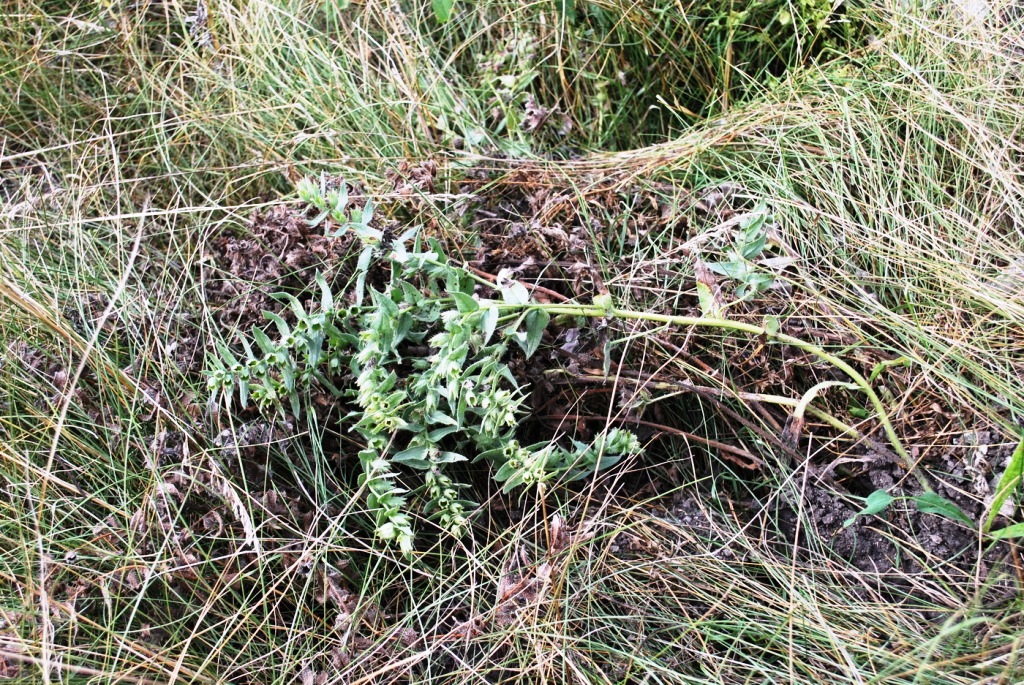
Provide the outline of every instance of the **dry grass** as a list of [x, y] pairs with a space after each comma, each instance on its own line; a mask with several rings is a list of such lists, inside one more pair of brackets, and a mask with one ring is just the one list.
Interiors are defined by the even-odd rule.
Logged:
[[[676, 333], [612, 326], [631, 338], [624, 368], [644, 375], [661, 421], [759, 458], [765, 466], [755, 474], [683, 437], [661, 440], [657, 463], [632, 463], [580, 492], [557, 491], [543, 503], [480, 491], [487, 508], [470, 540], [424, 539], [413, 561], [372, 542], [350, 468], [324, 447], [339, 443], [333, 425], [300, 422], [284, 427], [207, 408], [202, 366], [215, 341], [235, 336], [206, 296], [228, 274], [212, 254], [216, 236], [245, 229], [256, 208], [277, 202], [301, 173], [326, 169], [387, 189], [385, 174], [403, 160], [437, 159], [441, 186], [420, 210], [456, 240], [452, 199], [467, 168], [496, 168], [489, 190], [507, 191], [528, 167], [530, 183], [570, 198], [549, 206], [552, 221], [599, 222], [592, 262], [619, 303], [654, 312], [696, 305], [692, 265], [679, 246], [710, 220], [686, 201], [732, 184], [737, 209], [765, 199], [776, 217], [776, 249], [793, 257], [786, 294], [736, 312], [760, 323], [766, 305], [869, 373], [877, 361], [907, 356], [910, 366], [885, 368], [878, 380], [902, 437], [925, 463], [969, 431], [992, 430], [993, 449], [1018, 437], [1024, 408], [1024, 191], [1020, 168], [1022, 26], [1008, 2], [983, 25], [961, 20], [950, 8], [869, 7], [849, 11], [849, 23], [818, 39], [806, 23], [781, 32], [775, 3], [750, 22], [784, 37], [762, 48], [724, 30], [722, 8], [577, 3], [580, 24], [562, 24], [550, 3], [465, 2], [454, 24], [437, 28], [427, 4], [269, 2], [210, 2], [210, 48], [189, 36], [194, 5], [171, 1], [127, 8], [21, 1], [7, 8], [0, 43], [0, 272], [0, 677], [47, 682], [678, 682], [995, 683], [1021, 680], [1019, 555], [1010, 555], [1009, 577], [985, 577], [983, 560], [963, 568], [935, 556], [917, 530], [900, 530], [903, 512], [871, 524], [903, 556], [920, 560], [916, 572], [870, 571], [837, 558], [802, 497], [817, 486], [822, 455], [863, 457], [863, 444], [825, 425], [829, 416], [853, 423], [853, 399], [836, 390], [817, 401], [803, 462], [770, 442], [806, 384], [761, 387], [750, 369], [720, 376], [752, 341], [705, 335], [703, 352], [682, 359]], [[533, 133], [521, 123], [526, 93], [575, 122], [568, 138], [559, 135], [559, 113]], [[495, 114], [501, 74], [528, 82]], [[720, 394], [690, 402], [671, 386], [682, 378]], [[794, 68], [776, 80], [765, 75], [776, 52]], [[641, 225], [653, 196], [669, 208], [667, 216]], [[882, 442], [875, 422], [864, 420], [856, 430]], [[711, 260], [726, 244], [709, 240], [700, 254]]]

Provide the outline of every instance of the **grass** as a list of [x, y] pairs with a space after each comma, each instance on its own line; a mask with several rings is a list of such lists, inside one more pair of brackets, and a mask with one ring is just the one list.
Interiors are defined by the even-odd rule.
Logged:
[[[826, 3], [808, 2], [790, 23], [772, 1], [736, 23], [725, 3], [577, 3], [572, 22], [552, 3], [458, 2], [451, 24], [437, 26], [429, 3], [210, 2], [209, 48], [189, 35], [191, 4], [173, 2], [132, 5], [23, 0], [6, 7], [0, 34], [0, 296], [0, 676], [28, 682], [687, 682], [996, 683], [1022, 680], [1019, 577], [985, 576], [983, 559], [962, 565], [936, 555], [923, 528], [899, 511], [869, 524], [900, 558], [917, 559], [916, 570], [869, 570], [844, 560], [819, 530], [812, 498], [824, 465], [864, 455], [864, 439], [887, 444], [879, 423], [850, 413], [862, 398], [834, 388], [813, 401], [798, 459], [777, 435], [802, 392], [833, 374], [798, 357], [760, 357], [756, 337], [679, 331], [632, 321], [612, 322], [618, 391], [646, 401], [643, 418], [679, 431], [652, 441], [648, 454], [579, 489], [508, 498], [471, 473], [484, 510], [470, 539], [431, 538], [427, 522], [414, 560], [374, 543], [334, 415], [284, 426], [207, 407], [203, 360], [217, 340], [236, 341], [239, 330], [212, 295], [231, 275], [216, 253], [218, 238], [248, 232], [255, 212], [291, 196], [295, 179], [325, 170], [359, 180], [401, 218], [411, 213], [469, 255], [481, 237], [457, 212], [463, 189], [522, 207], [534, 196], [547, 226], [586, 226], [588, 276], [544, 283], [586, 299], [603, 282], [620, 308], [663, 314], [696, 309], [693, 256], [714, 262], [728, 241], [698, 238], [717, 221], [692, 203], [730, 186], [739, 210], [767, 201], [775, 217], [772, 254], [794, 259], [779, 277], [788, 287], [728, 312], [754, 327], [769, 313], [867, 375], [882, 360], [910, 360], [882, 370], [876, 385], [911, 456], [934, 483], [956, 466], [941, 459], [967, 433], [990, 431], [994, 451], [1022, 434], [1024, 345], [1021, 23], [1008, 2], [979, 24], [932, 4], [856, 3], [818, 29]], [[417, 207], [391, 194], [387, 171], [425, 159], [439, 163], [438, 188]], [[614, 417], [626, 411], [576, 378], [565, 413]], [[549, 115], [533, 132], [525, 117], [529, 98]], [[728, 455], [765, 464], [758, 470], [741, 469]], [[488, 181], [474, 182], [471, 169], [490, 169]], [[861, 437], [835, 429], [841, 419]], [[708, 439], [734, 450], [705, 449]]]

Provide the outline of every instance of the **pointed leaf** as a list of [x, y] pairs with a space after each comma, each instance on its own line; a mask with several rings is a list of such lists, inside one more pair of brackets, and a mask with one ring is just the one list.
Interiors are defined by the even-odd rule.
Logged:
[[445, 451], [440, 454], [436, 460], [436, 463], [441, 464], [447, 464], [468, 461], [468, 458], [463, 455], [458, 453]]
[[1022, 438], [1012, 455], [1009, 463], [999, 481], [982, 530], [987, 532], [1009, 496], [1016, 488], [1020, 486], [1024, 477], [1024, 438]]
[[334, 304], [333, 294], [323, 275], [320, 271], [316, 271], [315, 280], [321, 290], [321, 310], [324, 312], [333, 312]]
[[495, 481], [502, 482], [507, 480], [516, 474], [517, 469], [508, 462], [505, 462], [498, 470], [493, 477]]
[[278, 350], [274, 344], [262, 329], [254, 326], [252, 332], [253, 337], [259, 347], [267, 356], [273, 354]]
[[217, 342], [217, 348], [221, 356], [227, 363], [228, 368], [239, 365], [239, 362], [227, 346]]
[[511, 305], [524, 305], [529, 303], [529, 293], [526, 287], [516, 281], [511, 281], [506, 285], [504, 285], [500, 288], [504, 302]]
[[711, 271], [735, 280], [741, 280], [747, 271], [747, 265], [739, 261], [732, 261], [728, 262], [711, 262], [706, 264], [707, 268]]
[[363, 227], [368, 227], [372, 220], [373, 219], [375, 207], [372, 198], [368, 198], [367, 201], [362, 210], [361, 218], [360, 222]]
[[696, 286], [699, 306], [703, 316], [711, 318], [720, 318], [721, 314], [720, 308], [716, 302], [713, 292], [707, 284], [697, 281]]
[[456, 426], [446, 426], [446, 427], [435, 429], [428, 432], [428, 439], [433, 442], [438, 442], [447, 436], [458, 431], [460, 429]]
[[751, 241], [743, 245], [741, 253], [744, 258], [752, 260], [760, 254], [764, 247], [767, 241], [767, 236], [762, 233], [758, 235]]
[[450, 426], [457, 426], [457, 422], [451, 417], [444, 413], [435, 411], [428, 415], [427, 414], [426, 420], [428, 424], [438, 424]]
[[471, 296], [462, 292], [452, 292], [451, 295], [455, 302], [459, 312], [466, 313], [470, 313], [480, 309], [480, 305], [478, 301]]
[[[323, 222], [327, 217], [329, 213], [329, 210], [325, 209], [317, 214], [314, 218], [307, 220], [307, 224], [312, 227], [316, 226]], [[319, 206], [319, 202], [315, 204]]]
[[848, 526], [852, 525], [858, 516], [873, 515], [881, 512], [889, 506], [896, 498], [883, 490], [877, 490], [869, 495], [865, 501], [865, 507], [856, 514], [845, 521], [843, 526]]
[[390, 458], [391, 462], [408, 466], [408, 467], [420, 470], [426, 470], [430, 468], [430, 462], [425, 459], [428, 448], [425, 444], [401, 451]]
[[911, 498], [915, 503], [919, 512], [938, 515], [948, 519], [960, 522], [970, 527], [974, 527], [974, 522], [955, 504], [949, 500], [933, 492], [928, 492], [921, 495], [912, 497]]
[[344, 212], [347, 207], [349, 199], [347, 183], [341, 182], [337, 190], [333, 195], [333, 209], [338, 212]]
[[989, 534], [992, 538], [996, 539], [1017, 538], [1024, 537], [1024, 522], [1008, 526], [1004, 528], [993, 531]]
[[524, 349], [527, 359], [535, 353], [539, 346], [542, 339], [543, 333], [551, 317], [545, 309], [532, 309], [525, 315], [526, 339]]
[[285, 320], [274, 312], [264, 311], [263, 316], [268, 320], [273, 322], [279, 330], [281, 337], [287, 337], [290, 333], [290, 327]]
[[497, 307], [491, 306], [485, 309], [481, 318], [481, 327], [483, 335], [483, 339], [482, 346], [486, 346], [494, 334], [499, 318], [499, 313]]

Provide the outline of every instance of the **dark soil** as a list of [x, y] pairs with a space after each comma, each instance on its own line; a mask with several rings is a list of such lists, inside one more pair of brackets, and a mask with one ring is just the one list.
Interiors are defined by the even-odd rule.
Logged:
[[344, 283], [351, 275], [352, 236], [330, 237], [325, 235], [323, 226], [311, 226], [305, 212], [289, 206], [280, 205], [255, 215], [246, 231], [234, 231], [216, 238], [210, 246], [210, 252], [221, 276], [206, 283], [207, 304], [215, 308], [219, 321], [247, 333], [254, 325], [265, 326], [264, 311], [282, 312], [285, 307], [272, 297], [272, 293], [289, 292], [295, 294], [308, 293], [316, 272], [322, 272], [329, 283]]

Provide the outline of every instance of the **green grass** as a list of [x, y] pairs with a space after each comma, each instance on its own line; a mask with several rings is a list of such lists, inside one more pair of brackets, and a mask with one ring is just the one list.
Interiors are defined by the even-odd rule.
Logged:
[[[212, 2], [212, 49], [189, 38], [191, 3], [116, 4], [20, 1], [5, 7], [0, 44], [0, 485], [0, 672], [25, 682], [388, 682], [973, 683], [1021, 681], [1020, 592], [1001, 604], [977, 565], [966, 572], [928, 554], [915, 532], [877, 525], [899, 553], [923, 560], [917, 574], [867, 572], [837, 558], [800, 506], [801, 553], [786, 544], [774, 512], [817, 483], [806, 463], [858, 455], [857, 440], [825, 424], [828, 415], [885, 444], [878, 422], [855, 420], [856, 394], [832, 389], [812, 403], [813, 440], [801, 462], [771, 440], [801, 393], [830, 372], [805, 364], [809, 379], [766, 379], [742, 361], [757, 351], [756, 340], [732, 334], [687, 334], [633, 322], [611, 322], [624, 363], [615, 388], [650, 376], [648, 418], [764, 461], [756, 477], [683, 435], [657, 440], [649, 454], [578, 490], [505, 499], [477, 473], [474, 482], [484, 509], [472, 537], [459, 541], [424, 533], [413, 560], [373, 542], [351, 460], [340, 459], [336, 421], [264, 430], [258, 418], [208, 408], [203, 357], [239, 334], [206, 297], [227, 268], [210, 256], [218, 236], [245, 232], [256, 210], [291, 197], [294, 181], [304, 173], [343, 173], [471, 255], [475, 228], [460, 224], [456, 195], [470, 167], [494, 170], [473, 192], [518, 198], [524, 181], [565, 198], [548, 206], [550, 224], [590, 226], [587, 257], [619, 307], [662, 314], [696, 307], [692, 259], [680, 246], [714, 223], [685, 199], [732, 183], [739, 208], [767, 201], [776, 219], [774, 251], [796, 258], [783, 277], [791, 289], [729, 312], [754, 326], [770, 311], [867, 374], [878, 361], [906, 355], [911, 363], [883, 371], [877, 382], [901, 438], [924, 463], [966, 430], [989, 429], [1005, 444], [1018, 439], [1024, 414], [1024, 245], [1022, 25], [1008, 6], [981, 26], [942, 4], [856, 3], [818, 30], [824, 3], [766, 3], [732, 26], [729, 3], [577, 3], [572, 23], [552, 3], [458, 2], [452, 22], [438, 27], [429, 3]], [[438, 189], [416, 210], [389, 197], [388, 170], [425, 159], [439, 163]], [[527, 95], [554, 114], [534, 132], [521, 123]], [[672, 512], [672, 496], [700, 503], [707, 528]], [[620, 411], [599, 396], [578, 398], [577, 413]], [[729, 242], [711, 239], [697, 252], [713, 262]], [[569, 540], [554, 535], [554, 512], [565, 518]], [[679, 394], [681, 378], [704, 388], [703, 395]], [[671, 492], [643, 492], [638, 484], [668, 482]], [[586, 300], [596, 285], [563, 283]], [[662, 201], [668, 219], [653, 220], [652, 198]], [[805, 9], [789, 24], [779, 12], [791, 6]]]

